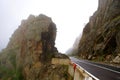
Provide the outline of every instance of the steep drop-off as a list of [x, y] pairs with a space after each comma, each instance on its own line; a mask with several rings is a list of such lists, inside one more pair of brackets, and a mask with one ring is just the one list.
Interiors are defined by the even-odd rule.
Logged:
[[[14, 80], [68, 80], [69, 76], [70, 77], [67, 71], [68, 71], [68, 63], [59, 64], [57, 61], [57, 64], [54, 64], [56, 59], [64, 59], [68, 61], [69, 63], [69, 58], [65, 55], [58, 53], [58, 51], [56, 47], [53, 45], [55, 45], [56, 31], [56, 25], [53, 23], [51, 18], [41, 14], [42, 15], [40, 15], [36, 17], [32, 15], [29, 16], [27, 20], [24, 20], [22, 21], [20, 26], [19, 27], [14, 33], [10, 39], [10, 41], [8, 44], [7, 48], [2, 51], [0, 55], [0, 79]], [[53, 60], [54, 57], [55, 59]], [[54, 63], [52, 63], [53, 61]]]
[[103, 61], [112, 61], [116, 63], [120, 63], [120, 57], [118, 58], [119, 59], [113, 60], [119, 53], [120, 55], [120, 0], [99, 0], [99, 4], [98, 9], [93, 15], [92, 17], [91, 15], [89, 22], [85, 27], [83, 31], [83, 34], [79, 43], [79, 48], [77, 56], [78, 55], [82, 57], [82, 58], [91, 59], [99, 59]]

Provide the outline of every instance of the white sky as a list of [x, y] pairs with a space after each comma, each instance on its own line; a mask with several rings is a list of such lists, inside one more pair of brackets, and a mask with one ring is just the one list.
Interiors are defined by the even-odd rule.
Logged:
[[84, 26], [88, 21], [90, 16], [97, 10], [98, 4], [98, 0], [0, 0], [0, 49], [5, 48], [9, 40], [9, 39], [13, 33], [15, 29], [17, 29], [20, 24], [22, 19], [26, 19], [30, 14], [37, 15], [41, 14], [42, 13], [50, 17], [52, 17], [52, 19], [55, 23], [57, 26], [57, 31], [56, 46], [60, 52], [64, 52], [63, 53], [70, 48], [73, 44], [77, 36], [78, 37], [82, 32], [82, 30]]

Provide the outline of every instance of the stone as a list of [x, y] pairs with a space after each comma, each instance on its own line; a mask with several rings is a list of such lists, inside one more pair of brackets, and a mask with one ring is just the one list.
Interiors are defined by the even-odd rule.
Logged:
[[112, 55], [107, 55], [105, 59], [106, 61], [110, 61], [112, 59]]
[[70, 64], [70, 60], [68, 59], [55, 58], [52, 58], [52, 62], [50, 63], [55, 64], [59, 65], [57, 64], [61, 65], [59, 64], [64, 65], [69, 65]]
[[117, 55], [120, 56], [120, 54]]
[[89, 55], [88, 58], [88, 60], [91, 60], [93, 56], [94, 55]]
[[120, 63], [120, 56], [116, 56], [113, 60], [113, 63]]

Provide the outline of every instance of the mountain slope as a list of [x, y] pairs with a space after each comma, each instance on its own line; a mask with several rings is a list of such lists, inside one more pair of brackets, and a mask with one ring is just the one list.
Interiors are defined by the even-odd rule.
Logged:
[[83, 34], [79, 43], [79, 48], [78, 52], [77, 56], [78, 55], [84, 58], [89, 59], [96, 59], [94, 58], [98, 59], [98, 56], [102, 56], [102, 59], [100, 60], [106, 60], [110, 61], [116, 56], [120, 53], [120, 0], [99, 0], [99, 4], [98, 9], [93, 15], [94, 16], [91, 16], [89, 21], [87, 25], [85, 27], [83, 31]]

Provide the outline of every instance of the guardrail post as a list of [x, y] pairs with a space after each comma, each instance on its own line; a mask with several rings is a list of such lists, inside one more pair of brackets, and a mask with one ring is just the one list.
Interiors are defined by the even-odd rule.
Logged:
[[77, 66], [74, 62], [73, 65], [74, 72], [73, 75], [73, 79], [76, 79], [74, 78], [75, 76], [75, 71]]

